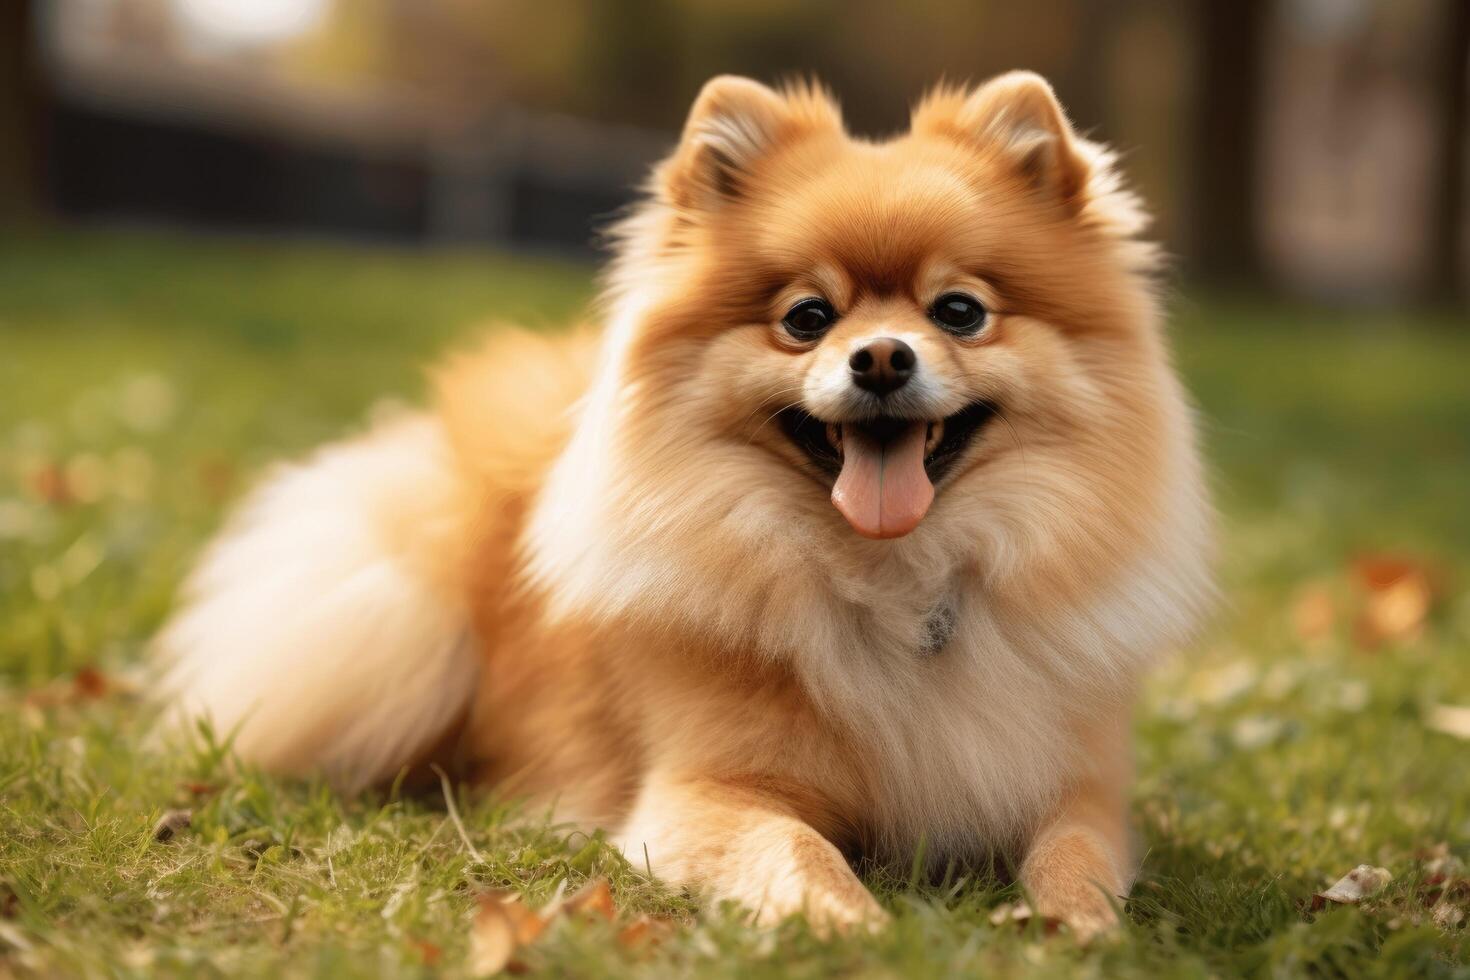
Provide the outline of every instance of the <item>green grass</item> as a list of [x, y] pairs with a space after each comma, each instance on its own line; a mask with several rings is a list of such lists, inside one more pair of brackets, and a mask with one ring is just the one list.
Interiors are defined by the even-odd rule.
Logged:
[[[467, 793], [459, 798], [475, 861], [435, 793], [338, 798], [320, 785], [282, 782], [232, 768], [207, 743], [183, 757], [146, 747], [147, 713], [127, 685], [183, 571], [228, 504], [268, 462], [350, 429], [380, 397], [416, 398], [423, 360], [492, 317], [553, 324], [577, 313], [591, 293], [586, 268], [476, 254], [423, 254], [151, 236], [74, 234], [0, 240], [0, 974], [463, 974], [477, 889], [512, 888], [536, 904], [590, 876], [607, 875], [623, 912], [675, 916], [678, 928], [654, 948], [625, 948], [608, 924], [567, 922], [520, 956], [540, 975], [932, 975], [955, 973], [1043, 976], [1470, 976], [1470, 930], [1452, 925], [1443, 903], [1470, 905], [1469, 885], [1430, 908], [1425, 853], [1437, 845], [1470, 859], [1470, 745], [1425, 725], [1432, 705], [1470, 700], [1470, 334], [1462, 324], [1384, 315], [1332, 315], [1199, 299], [1176, 302], [1177, 358], [1200, 403], [1222, 516], [1226, 609], [1200, 646], [1158, 672], [1140, 717], [1136, 821], [1147, 856], [1120, 939], [1081, 950], [1067, 936], [989, 923], [991, 908], [1013, 896], [984, 878], [876, 883], [896, 921], [882, 936], [822, 943], [796, 924], [770, 935], [745, 928], [728, 910], [700, 910], [647, 884], [599, 841], [557, 831], [501, 802]], [[1438, 596], [1422, 635], [1368, 650], [1354, 640], [1351, 619], [1362, 600], [1346, 569], [1356, 554], [1404, 552], [1433, 567]], [[1366, 905], [1310, 911], [1310, 895], [1360, 862], [1388, 867], [1394, 882]], [[1334, 597], [1339, 615], [1327, 635], [1309, 641], [1291, 623], [1302, 589]], [[149, 829], [171, 807], [192, 808], [193, 826], [172, 843], [153, 843]], [[115, 686], [102, 698], [71, 697], [72, 674], [91, 665]]]

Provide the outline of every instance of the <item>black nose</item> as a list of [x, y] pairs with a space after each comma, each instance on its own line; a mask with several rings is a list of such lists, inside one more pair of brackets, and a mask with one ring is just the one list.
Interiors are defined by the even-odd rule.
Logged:
[[851, 355], [849, 361], [854, 384], [881, 397], [903, 386], [911, 376], [916, 362], [916, 357], [911, 347], [901, 339], [884, 337], [872, 340]]

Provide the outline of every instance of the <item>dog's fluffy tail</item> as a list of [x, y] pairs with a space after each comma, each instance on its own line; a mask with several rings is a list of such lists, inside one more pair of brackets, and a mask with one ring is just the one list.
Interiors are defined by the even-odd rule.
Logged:
[[403, 767], [421, 759], [463, 714], [474, 692], [479, 668], [465, 603], [455, 585], [466, 534], [456, 520], [463, 494], [443, 429], [436, 419], [415, 416], [385, 424], [354, 440], [326, 447], [305, 462], [279, 471], [254, 493], [205, 556], [186, 586], [179, 611], [160, 636], [157, 649], [166, 669], [163, 689], [175, 724], [206, 717], [220, 738], [230, 737], [243, 760], [283, 773], [321, 772], [348, 789], [391, 778]]

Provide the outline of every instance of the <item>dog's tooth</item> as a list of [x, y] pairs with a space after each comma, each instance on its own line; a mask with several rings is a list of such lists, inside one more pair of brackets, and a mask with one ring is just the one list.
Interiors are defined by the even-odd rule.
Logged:
[[929, 423], [924, 452], [926, 456], [932, 454], [936, 449], [943, 437], [944, 431], [944, 421], [941, 420]]
[[840, 425], [828, 423], [826, 429], [826, 435], [829, 443], [835, 451], [841, 454], [842, 450], [842, 435]]

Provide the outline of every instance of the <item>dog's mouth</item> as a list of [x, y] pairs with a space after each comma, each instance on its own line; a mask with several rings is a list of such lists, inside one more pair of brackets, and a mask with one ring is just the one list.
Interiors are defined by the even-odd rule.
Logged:
[[788, 437], [819, 469], [833, 476], [832, 502], [860, 535], [873, 538], [892, 538], [908, 534], [923, 518], [933, 500], [935, 484], [942, 479], [980, 428], [997, 413], [994, 404], [978, 401], [940, 420], [905, 419], [883, 416], [860, 422], [828, 423], [795, 406], [780, 413], [781, 424]]

